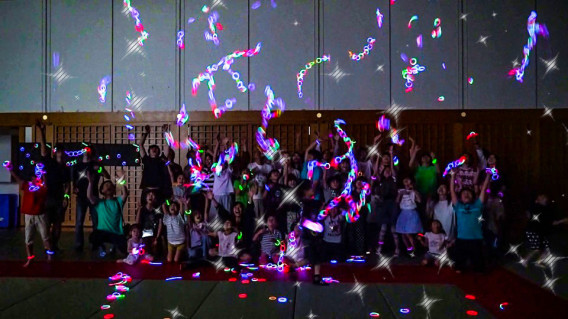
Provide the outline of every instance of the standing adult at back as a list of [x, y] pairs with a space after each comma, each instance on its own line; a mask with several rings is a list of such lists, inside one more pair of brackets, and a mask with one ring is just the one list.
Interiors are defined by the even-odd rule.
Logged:
[[70, 172], [64, 161], [64, 151], [62, 147], [54, 147], [52, 152], [48, 151], [46, 140], [46, 125], [37, 120], [36, 125], [40, 130], [41, 136], [41, 154], [46, 173], [46, 185], [47, 189], [46, 206], [46, 211], [48, 219], [48, 229], [51, 234], [51, 242], [54, 250], [59, 250], [58, 244], [61, 233], [61, 229], [64, 219], [66, 210], [69, 204], [70, 180]]
[[[143, 169], [142, 178], [140, 187], [143, 191], [140, 199], [144, 200], [148, 191], [153, 190], [157, 196], [157, 205], [161, 205], [165, 199], [171, 197], [172, 186], [170, 177], [166, 166], [166, 162], [160, 156], [161, 151], [159, 146], [154, 144], [149, 146], [147, 152], [145, 148], [145, 143], [147, 138], [151, 131], [150, 125], [146, 125], [140, 144], [140, 154], [142, 159]], [[164, 133], [167, 129], [167, 125], [166, 124], [162, 128]]]

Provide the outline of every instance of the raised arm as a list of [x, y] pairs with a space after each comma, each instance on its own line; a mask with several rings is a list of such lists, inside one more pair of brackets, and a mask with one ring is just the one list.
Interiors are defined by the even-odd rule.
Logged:
[[485, 202], [486, 196], [486, 191], [488, 187], [490, 179], [490, 175], [486, 173], [486, 177], [481, 188], [480, 195], [479, 193], [479, 198], [482, 203]]
[[390, 147], [389, 145], [390, 162], [391, 170], [393, 178], [397, 179], [396, 178], [396, 171], [394, 167], [394, 145], [391, 145]]
[[38, 120], [36, 122], [36, 126], [38, 127], [40, 131], [41, 143], [41, 156], [44, 157], [45, 157], [51, 154], [47, 151], [46, 136], [46, 125]]
[[[170, 129], [168, 124], [164, 124], [162, 127], [162, 135], [164, 135], [169, 132], [170, 132]], [[167, 147], [166, 158], [169, 158], [173, 151], [170, 145], [167, 142]]]
[[[118, 184], [116, 188], [121, 190], [122, 204], [123, 208], [129, 196], [129, 191], [125, 183], [124, 185], [123, 183], [122, 187], [118, 187], [119, 186]], [[117, 169], [116, 173], [119, 180], [124, 180], [124, 171], [122, 167], [118, 168], [120, 169]]]
[[147, 138], [150, 133], [151, 130], [150, 125], [147, 125], [146, 124], [144, 133], [142, 134], [142, 138], [140, 142], [140, 154], [142, 158], [146, 157], [147, 153], [145, 147], [145, 143]]
[[11, 164], [9, 164], [11, 165], [5, 168], [7, 168], [9, 172], [12, 177], [20, 187], [26, 182], [18, 176], [13, 170], [13, 168]]
[[457, 204], [458, 200], [458, 198], [455, 191], [455, 173], [454, 171], [450, 171], [451, 178], [450, 179], [450, 188], [451, 200], [453, 205]]
[[439, 176], [440, 172], [441, 174], [439, 164], [436, 157], [434, 152], [431, 152], [430, 155], [432, 159], [432, 164], [435, 166], [436, 172]]
[[419, 146], [415, 144], [415, 140], [411, 137], [409, 137], [411, 144], [409, 151], [410, 155], [409, 168], [413, 168], [416, 164], [416, 156], [420, 148]]
[[306, 148], [304, 156], [304, 161], [307, 162], [308, 160], [308, 155], [309, 151], [311, 151], [317, 144], [317, 139], [315, 140]]

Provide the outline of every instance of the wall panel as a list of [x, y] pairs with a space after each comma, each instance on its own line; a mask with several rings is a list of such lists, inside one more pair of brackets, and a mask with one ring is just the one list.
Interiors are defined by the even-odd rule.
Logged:
[[48, 42], [50, 49], [48, 59], [54, 54], [59, 54], [59, 66], [49, 63], [50, 82], [50, 91], [48, 95], [48, 110], [52, 112], [99, 111], [111, 111], [112, 99], [112, 83], [107, 86], [106, 103], [100, 103], [97, 89], [102, 78], [112, 76], [111, 63], [111, 48], [112, 6], [111, 2], [102, 0], [85, 1], [77, 0], [70, 0], [66, 1], [49, 1], [50, 7]]
[[[185, 30], [186, 47], [183, 53], [184, 83], [182, 96], [189, 110], [211, 110], [209, 103], [207, 82], [202, 82], [194, 98], [191, 93], [192, 87], [192, 79], [198, 76], [198, 74], [204, 72], [208, 66], [218, 63], [224, 57], [237, 50], [245, 50], [249, 48], [248, 29], [248, 0], [223, 1], [224, 4], [213, 7], [209, 13], [202, 13], [201, 9], [205, 3], [197, 1], [185, 0], [185, 13], [182, 24]], [[224, 105], [227, 99], [236, 98], [237, 101], [232, 110], [248, 110], [249, 102], [248, 93], [243, 93], [238, 90], [235, 82], [227, 71], [220, 70], [215, 73], [215, 96], [219, 106]], [[219, 16], [218, 22], [223, 26], [223, 30], [217, 29], [219, 43], [218, 47], [211, 41], [205, 41], [204, 32], [209, 31], [208, 18], [213, 12], [217, 12]], [[235, 60], [230, 69], [240, 73], [240, 79], [247, 85], [249, 80], [248, 68], [250, 58], [242, 57]], [[190, 18], [197, 19], [192, 23], [187, 23]], [[256, 42], [249, 44], [252, 48]], [[259, 59], [257, 56], [250, 59]], [[261, 55], [266, 53], [261, 51]]]
[[[323, 1], [323, 16], [319, 19], [323, 21], [320, 38], [322, 39], [322, 52], [331, 55], [331, 62], [323, 64], [322, 84], [320, 93], [322, 97], [321, 109], [374, 109], [386, 107], [390, 102], [389, 75], [389, 19], [388, 15], [389, 7], [389, 0], [375, 1], [356, 0], [358, 1]], [[368, 56], [358, 62], [351, 59], [348, 54], [349, 50], [356, 54], [363, 51], [369, 37], [376, 38], [374, 47]], [[377, 6], [383, 15], [383, 24], [381, 29], [378, 28], [376, 13]]]
[[[459, 80], [460, 72], [460, 56], [459, 27], [459, 1], [401, 1], [391, 6], [390, 20], [391, 54], [390, 60], [391, 66], [391, 92], [392, 100], [398, 104], [417, 109], [442, 109], [457, 108], [461, 105]], [[402, 70], [409, 66], [410, 58], [416, 58], [418, 64], [426, 67], [424, 71], [415, 75], [412, 92], [405, 92], [407, 82], [402, 77]], [[433, 40], [431, 35], [436, 17], [441, 20], [442, 36]], [[416, 38], [422, 34], [423, 48], [418, 48]], [[408, 29], [409, 21], [414, 15], [418, 15], [418, 20], [412, 22]], [[407, 61], [401, 59], [404, 54]], [[443, 101], [438, 100], [443, 95]]]
[[306, 1], [279, 1], [277, 8], [272, 8], [267, 2], [258, 9], [250, 11], [250, 40], [251, 45], [262, 42], [262, 50], [259, 56], [250, 59], [250, 80], [256, 84], [257, 90], [251, 93], [251, 110], [261, 110], [266, 100], [264, 89], [266, 85], [270, 85], [274, 91], [275, 95], [284, 99], [287, 109], [294, 110], [302, 109], [313, 110], [318, 108], [316, 81], [318, 77], [318, 68], [314, 67], [306, 74], [303, 84], [303, 98], [298, 98], [296, 82], [296, 74], [303, 68], [305, 64], [316, 59], [319, 54], [316, 45], [316, 27], [317, 23], [316, 14], [317, 0], [310, 0]]
[[[467, 14], [466, 19], [462, 20], [464, 25], [464, 51], [465, 55], [463, 81], [465, 95], [464, 100], [465, 108], [536, 108], [536, 74], [534, 50], [531, 54], [531, 62], [525, 70], [524, 81], [520, 83], [508, 74], [516, 63], [521, 63], [523, 56], [523, 46], [527, 44], [528, 35], [527, 30], [527, 19], [531, 11], [535, 9], [535, 0], [519, 1], [514, 0], [492, 1], [487, 0], [479, 1], [464, 0], [464, 13]], [[468, 83], [468, 77], [473, 77], [473, 84]], [[484, 42], [484, 37], [488, 37]]]
[[0, 112], [41, 112], [43, 104], [42, 99], [44, 93], [43, 80], [44, 76], [42, 44], [42, 24], [43, 18], [41, 1], [33, 0], [25, 1], [0, 1]]
[[176, 39], [177, 9], [175, 0], [166, 0], [158, 2], [150, 0], [138, 0], [131, 3], [140, 13], [139, 17], [149, 35], [142, 47], [137, 43], [140, 33], [135, 31], [135, 21], [125, 8], [122, 1], [114, 1], [113, 31], [113, 111], [123, 110], [126, 104], [125, 99], [126, 91], [130, 91], [133, 95], [132, 103], [130, 108], [136, 111], [166, 111], [178, 109], [176, 101], [176, 48]]

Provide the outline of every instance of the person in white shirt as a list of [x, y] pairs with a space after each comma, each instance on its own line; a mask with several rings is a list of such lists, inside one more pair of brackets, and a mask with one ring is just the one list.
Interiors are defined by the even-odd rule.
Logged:
[[456, 226], [456, 222], [455, 215], [452, 203], [449, 199], [449, 195], [448, 188], [444, 183], [438, 187], [437, 192], [437, 200], [433, 199], [429, 200], [427, 207], [427, 211], [428, 215], [431, 220], [438, 220], [441, 224], [443, 230], [448, 238], [451, 239], [455, 238]]
[[436, 266], [439, 266], [439, 262], [438, 257], [445, 252], [446, 248], [447, 238], [442, 229], [441, 223], [437, 220], [433, 220], [431, 224], [432, 232], [427, 232], [422, 236], [418, 237], [421, 243], [426, 247], [428, 247], [428, 251], [425, 255], [422, 261], [422, 265], [427, 265], [433, 261]]

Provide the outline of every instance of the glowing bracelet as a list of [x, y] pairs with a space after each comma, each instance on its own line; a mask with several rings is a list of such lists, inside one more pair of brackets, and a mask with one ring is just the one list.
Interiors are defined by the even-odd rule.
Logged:
[[376, 127], [377, 125], [377, 129], [381, 132], [388, 130], [390, 130], [390, 119], [386, 118], [386, 116], [384, 115], [382, 115], [377, 122]]
[[452, 162], [448, 163], [448, 164], [446, 167], [442, 176], [445, 177], [451, 170], [452, 169], [460, 166], [464, 164], [466, 160], [466, 158], [467, 157], [463, 156], [458, 159]]
[[144, 29], [144, 27], [139, 17], [140, 15], [137, 9], [136, 8], [131, 6], [131, 1], [129, 0], [124, 0], [123, 3], [126, 8], [128, 12], [130, 12], [133, 19], [135, 19], [135, 30], [140, 33], [140, 35], [137, 40], [139, 45], [143, 46], [145, 40], [148, 38], [149, 34]]
[[12, 169], [12, 166], [11, 161], [5, 160], [7, 161], [4, 161], [2, 165], [7, 169], [10, 170]]
[[442, 30], [440, 24], [441, 24], [441, 20], [438, 18], [437, 17], [434, 21], [433, 26], [434, 24], [434, 28], [431, 34], [432, 38], [440, 38], [442, 34]]
[[363, 52], [356, 54], [355, 54], [351, 51], [349, 51], [348, 50], [350, 59], [355, 61], [359, 61], [369, 54], [370, 52], [373, 48], [376, 41], [376, 39], [369, 37], [367, 40], [368, 45], [364, 46], [364, 48]]
[[185, 104], [182, 104], [182, 108], [181, 106], [178, 116], [177, 114], [177, 125], [181, 127], [182, 126], [187, 122], [189, 118], [189, 114], [187, 113]]
[[477, 133], [473, 131], [471, 131], [466, 138], [466, 140], [470, 140], [470, 139], [478, 136], [478, 133]]
[[68, 194], [64, 194], [64, 200], [65, 198], [68, 199], [70, 198], [70, 195]]
[[106, 102], [107, 86], [111, 81], [110, 76], [106, 76], [100, 80], [100, 83], [97, 89], [99, 96], [99, 100], [101, 103], [105, 103]]
[[323, 232], [323, 227], [320, 223], [314, 222], [308, 219], [304, 219], [303, 224], [302, 222], [302, 227], [306, 228], [312, 231], [320, 233]]
[[416, 75], [421, 72], [425, 71], [425, 67], [418, 64], [416, 58], [411, 58], [409, 61], [409, 66], [402, 70], [402, 76], [406, 81], [405, 85], [406, 89], [405, 90], [406, 93], [411, 92], [413, 89], [413, 83], [415, 79], [415, 75]]
[[179, 30], [177, 34], [177, 39], [176, 43], [178, 47], [178, 48], [183, 49], [185, 48], [184, 39], [185, 34], [183, 30]]
[[216, 45], [218, 46], [220, 42], [219, 43], [218, 35], [216, 29], [216, 24], [218, 20], [219, 16], [217, 12], [215, 11], [208, 17], [208, 21], [209, 29], [211, 33], [205, 31], [204, 36], [206, 41], [211, 41]]
[[509, 75], [515, 75], [517, 81], [523, 83], [524, 72], [525, 68], [529, 65], [529, 56], [531, 51], [537, 42], [537, 34], [547, 38], [549, 34], [547, 29], [545, 25], [536, 23], [537, 12], [532, 11], [528, 18], [527, 23], [527, 29], [529, 36], [527, 43], [523, 48], [523, 59], [520, 67], [516, 67], [512, 69], [509, 73]]
[[237, 58], [243, 57], [251, 57], [256, 55], [260, 52], [261, 44], [259, 41], [255, 49], [243, 50], [238, 50], [222, 58], [218, 63], [208, 66], [205, 72], [198, 74], [198, 76], [192, 80], [192, 95], [196, 95], [201, 82], [207, 81], [209, 91], [208, 92], [209, 102], [213, 113], [216, 118], [219, 118], [224, 112], [233, 107], [233, 105], [236, 101], [236, 99], [227, 99], [225, 102], [225, 106], [219, 107], [215, 97], [215, 86], [214, 75], [221, 67], [225, 72], [226, 70], [237, 83], [237, 88], [242, 92], [246, 92], [247, 88], [244, 84], [242, 80], [240, 80], [240, 74], [232, 70], [231, 66]]
[[396, 129], [394, 128], [392, 128], [390, 136], [391, 138], [392, 143], [396, 144], [400, 146], [402, 146], [403, 145], [405, 141], [404, 139], [400, 139], [399, 135]]
[[[280, 98], [275, 99], [275, 95], [270, 86], [266, 86], [265, 91], [267, 98], [266, 102], [261, 112], [262, 120], [262, 127], [257, 128], [256, 139], [261, 151], [270, 161], [278, 156], [279, 143], [276, 139], [268, 138], [266, 136], [266, 131], [270, 120], [281, 116], [285, 109], [285, 102]], [[277, 110], [274, 110], [275, 106]]]
[[411, 17], [408, 23], [408, 28], [410, 29], [412, 27], [412, 23], [413, 21], [417, 21], [418, 20], [418, 16], [416, 15], [415, 15]]
[[302, 88], [304, 78], [307, 71], [308, 70], [312, 68], [315, 64], [321, 64], [321, 63], [330, 61], [330, 56], [328, 55], [324, 55], [320, 58], [317, 58], [313, 61], [307, 63], [304, 68], [300, 70], [300, 71], [297, 75], [297, 83], [298, 97], [301, 98], [303, 97], [303, 93]]

